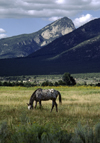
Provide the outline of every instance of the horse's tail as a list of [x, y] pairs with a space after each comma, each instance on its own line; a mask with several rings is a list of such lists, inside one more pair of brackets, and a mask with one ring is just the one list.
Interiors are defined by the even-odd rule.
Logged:
[[59, 103], [62, 103], [62, 100], [60, 92], [58, 90], [59, 99]]

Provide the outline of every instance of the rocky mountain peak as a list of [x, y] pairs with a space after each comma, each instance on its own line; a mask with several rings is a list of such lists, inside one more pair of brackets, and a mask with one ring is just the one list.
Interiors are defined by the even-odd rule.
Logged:
[[34, 33], [30, 34], [25, 34], [11, 37], [3, 39], [0, 40], [0, 59], [8, 58], [23, 57], [27, 56], [32, 53], [36, 51], [46, 45], [50, 43], [57, 38], [61, 37], [61, 36], [73, 31], [75, 28], [74, 24], [73, 23], [69, 18], [65, 17], [60, 19], [59, 19], [50, 24], [46, 26], [40, 30]]
[[49, 43], [51, 42], [49, 41], [52, 41], [57, 38], [63, 35], [67, 34], [71, 32], [75, 29], [75, 27], [73, 23], [69, 18], [66, 17], [59, 19], [52, 23], [42, 29], [43, 31], [41, 34], [41, 36], [45, 39], [47, 40], [41, 44], [41, 46], [45, 45]]

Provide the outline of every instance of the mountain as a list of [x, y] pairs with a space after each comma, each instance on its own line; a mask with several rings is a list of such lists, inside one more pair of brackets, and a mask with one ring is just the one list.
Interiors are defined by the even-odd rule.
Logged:
[[[85, 41], [89, 42], [93, 39], [91, 38], [95, 38], [100, 35], [100, 19], [95, 19], [81, 27], [68, 34], [66, 34], [66, 35], [59, 38], [53, 41], [53, 42], [39, 50], [34, 53], [30, 54], [29, 57], [37, 57], [41, 55], [42, 56], [44, 55], [45, 57], [48, 53], [49, 57], [51, 54], [52, 59], [54, 55], [55, 56], [56, 56], [67, 50], [74, 48], [80, 44], [81, 49], [82, 47], [85, 43], [82, 42], [87, 42]], [[91, 40], [89, 41], [86, 40]], [[93, 45], [93, 42], [92, 43]]]
[[34, 33], [30, 34], [25, 34], [11, 37], [2, 39], [0, 41], [0, 59], [8, 58], [23, 57], [24, 57], [36, 51], [42, 47], [48, 44], [53, 41], [53, 40], [74, 30], [75, 28], [74, 24], [73, 23], [69, 18], [65, 17], [60, 19], [59, 19], [43, 28], [40, 30]]
[[8, 59], [4, 59], [0, 60], [0, 75], [6, 75], [4, 76], [11, 75], [27, 75], [54, 74], [63, 74], [64, 72], [75, 73], [81, 73], [100, 72], [100, 18], [91, 21], [77, 29], [71, 32], [70, 33], [58, 38], [49, 44], [45, 46], [37, 51], [24, 58]]

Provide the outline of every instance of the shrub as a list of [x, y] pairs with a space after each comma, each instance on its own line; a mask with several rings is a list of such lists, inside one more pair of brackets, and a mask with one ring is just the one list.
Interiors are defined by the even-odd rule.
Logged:
[[8, 83], [7, 82], [3, 82], [3, 86], [8, 86]]
[[41, 86], [53, 86], [53, 83], [49, 81], [46, 81], [42, 83]]
[[97, 83], [96, 86], [100, 86], [100, 83]]
[[58, 86], [59, 85], [57, 81], [56, 83], [55, 81], [54, 86]]
[[100, 143], [100, 123], [99, 123], [95, 125], [95, 129], [94, 132], [95, 136], [94, 143]]
[[[48, 124], [43, 125], [39, 125], [35, 123], [30, 123], [29, 119], [26, 117], [24, 120], [25, 115], [20, 118], [22, 118], [21, 121], [20, 125], [14, 128], [9, 129], [6, 122], [3, 122], [0, 126], [0, 143], [34, 143], [32, 142], [39, 143], [100, 143], [100, 123], [96, 124], [94, 129], [90, 127], [87, 125], [83, 127], [80, 123], [78, 125], [73, 134], [67, 133], [67, 131], [66, 130], [62, 130], [58, 125]], [[10, 130], [12, 129], [13, 131]]]
[[39, 135], [42, 129], [40, 128], [42, 127], [38, 128], [40, 127], [36, 125], [32, 126], [26, 126], [28, 127], [20, 125], [17, 129], [16, 131], [11, 138], [12, 139], [12, 143], [30, 143], [34, 142], [39, 143], [40, 139], [39, 140]]
[[60, 80], [58, 82], [59, 85], [66, 85], [66, 83], [64, 81]]
[[23, 86], [27, 87], [31, 87], [33, 85], [29, 82], [27, 82], [23, 84], [25, 85]]
[[2, 86], [2, 82], [0, 80], [0, 86]]
[[62, 77], [63, 82], [67, 83], [65, 84], [68, 85], [76, 85], [76, 82], [74, 78], [68, 73], [64, 73]]
[[74, 143], [100, 143], [100, 124], [99, 122], [96, 126], [95, 124], [95, 128], [93, 131], [93, 128], [92, 128], [87, 125], [83, 127], [82, 126], [81, 124], [78, 124], [78, 126], [75, 130], [74, 136], [72, 137], [71, 142]]
[[37, 124], [34, 123], [34, 124], [31, 125], [31, 124], [28, 126], [22, 126], [22, 125], [17, 128], [16, 132], [13, 134], [12, 139], [12, 143], [34, 143], [32, 142], [39, 143], [66, 143], [64, 142], [70, 143], [71, 135], [67, 134], [67, 132], [65, 131], [60, 130], [59, 128], [49, 124], [44, 125], [46, 126], [41, 126]]
[[0, 143], [6, 143], [8, 138], [9, 132], [8, 134], [7, 122], [3, 122], [0, 127]]

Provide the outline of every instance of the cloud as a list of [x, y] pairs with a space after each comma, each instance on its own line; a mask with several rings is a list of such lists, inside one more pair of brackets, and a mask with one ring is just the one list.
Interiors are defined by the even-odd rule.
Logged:
[[61, 18], [62, 17], [52, 17], [47, 20], [51, 21], [55, 21]]
[[65, 16], [70, 17], [75, 16], [80, 13], [81, 13], [86, 10], [100, 10], [100, 0], [48, 0], [15, 0], [0, 0], [0, 18], [14, 18], [31, 17], [46, 18], [57, 17], [61, 17]]
[[8, 36], [5, 34], [0, 34], [0, 39], [5, 38]]
[[56, 0], [56, 3], [61, 4], [62, 4], [66, 1], [64, 0]]
[[6, 31], [4, 29], [0, 28], [0, 33], [5, 33]]
[[88, 22], [96, 18], [97, 17], [93, 17], [91, 14], [87, 14], [85, 15], [80, 16], [82, 17], [77, 18], [73, 21], [75, 26], [75, 27], [79, 27]]
[[0, 40], [2, 38], [6, 38], [7, 36], [7, 35], [3, 33], [7, 33], [6, 32], [4, 29], [0, 28]]

